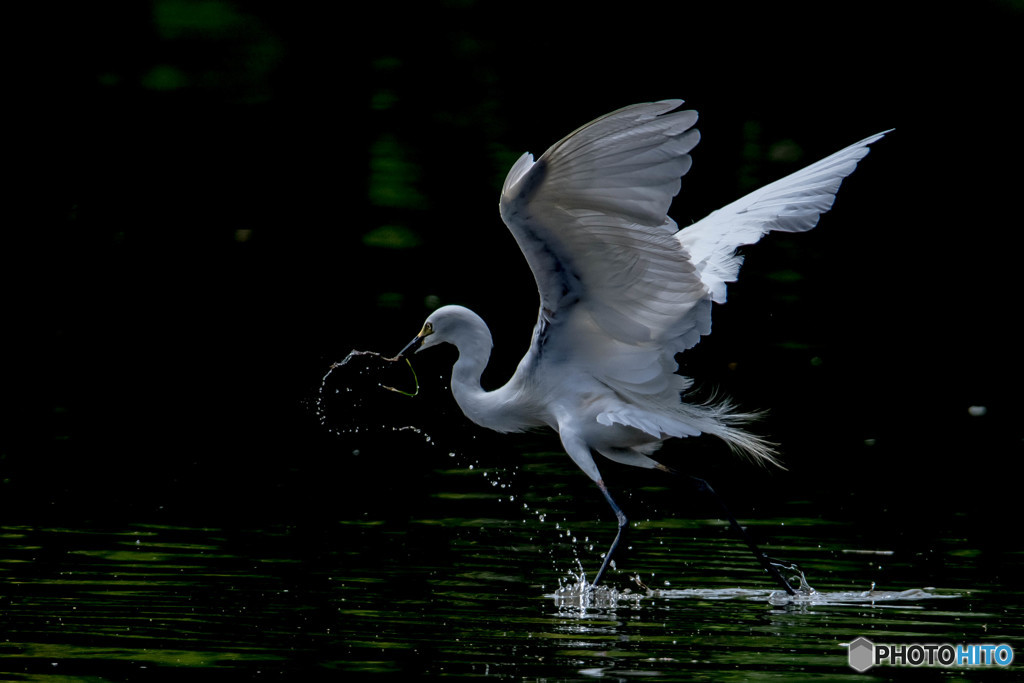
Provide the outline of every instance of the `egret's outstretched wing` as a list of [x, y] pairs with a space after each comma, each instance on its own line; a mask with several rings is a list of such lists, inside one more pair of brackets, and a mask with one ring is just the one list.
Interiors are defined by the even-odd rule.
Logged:
[[773, 182], [714, 212], [678, 233], [676, 237], [689, 253], [714, 301], [722, 304], [726, 299], [726, 283], [735, 281], [743, 258], [735, 255], [738, 247], [755, 243], [769, 231], [802, 232], [815, 227], [821, 215], [830, 209], [843, 179], [853, 172], [858, 162], [869, 153], [868, 147], [890, 131], [886, 131], [867, 138], [777, 181]]
[[541, 310], [532, 351], [535, 360], [541, 350], [577, 365], [618, 391], [661, 399], [689, 385], [689, 380], [675, 375], [674, 355], [689, 348], [710, 332], [711, 301], [725, 302], [727, 282], [735, 280], [741, 263], [736, 248], [756, 241], [767, 232], [809, 230], [831, 206], [839, 185], [884, 133], [875, 135], [752, 193], [680, 231], [666, 212], [692, 162], [688, 153], [699, 141], [694, 111], [676, 111], [680, 99], [626, 107], [587, 124], [551, 147], [536, 162], [526, 153], [514, 165], [505, 181], [500, 204], [501, 214], [529, 262], [541, 295]]
[[687, 381], [674, 375], [674, 354], [694, 344], [710, 325], [710, 296], [688, 254], [674, 236], [678, 226], [665, 214], [691, 162], [689, 152], [700, 138], [692, 127], [698, 117], [694, 111], [674, 111], [682, 102], [674, 100], [626, 107], [587, 124], [551, 147], [535, 163], [528, 153], [516, 162], [505, 181], [500, 204], [501, 214], [528, 260], [540, 290], [541, 306], [538, 335], [550, 326], [551, 338], [543, 337], [546, 346], [560, 347], [578, 363], [587, 365], [597, 377], [618, 388], [652, 394], [684, 388]]

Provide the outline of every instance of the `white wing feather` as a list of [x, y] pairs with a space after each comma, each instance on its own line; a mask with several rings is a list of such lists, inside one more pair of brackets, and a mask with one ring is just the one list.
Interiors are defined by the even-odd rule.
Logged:
[[716, 211], [678, 233], [677, 238], [689, 253], [713, 299], [717, 304], [726, 302], [726, 283], [735, 281], [743, 260], [735, 255], [738, 247], [755, 243], [769, 231], [802, 232], [815, 227], [821, 215], [830, 209], [842, 181], [855, 170], [858, 162], [869, 153], [868, 146], [885, 135], [887, 131], [867, 138], [777, 181], [771, 183]]
[[538, 333], [549, 331], [543, 342], [547, 353], [560, 353], [614, 388], [651, 395], [683, 390], [689, 382], [675, 374], [674, 354], [692, 345], [710, 329], [710, 297], [686, 251], [673, 236], [678, 226], [665, 214], [691, 162], [688, 152], [697, 144], [700, 135], [691, 128], [697, 117], [693, 111], [671, 112], [681, 104], [680, 100], [637, 105], [619, 110], [581, 128], [554, 145], [534, 163], [528, 154], [521, 157], [507, 177], [500, 204], [501, 214], [528, 260], [542, 297]]

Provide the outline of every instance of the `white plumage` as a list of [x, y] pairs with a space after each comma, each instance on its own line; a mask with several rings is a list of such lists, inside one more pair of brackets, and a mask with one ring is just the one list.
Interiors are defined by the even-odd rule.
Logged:
[[[557, 431], [569, 456], [596, 482], [624, 525], [624, 516], [609, 495], [591, 453], [595, 451], [615, 461], [646, 468], [663, 467], [649, 456], [668, 438], [711, 434], [758, 460], [775, 462], [770, 444], [741, 428], [750, 416], [734, 412], [726, 401], [709, 404], [686, 403], [680, 396], [693, 382], [677, 374], [675, 355], [695, 345], [711, 328], [711, 303], [726, 301], [726, 284], [736, 279], [741, 262], [735, 251], [773, 230], [795, 232], [811, 229], [832, 204], [840, 184], [883, 133], [871, 136], [795, 173], [755, 191], [681, 230], [666, 213], [692, 161], [689, 153], [699, 141], [695, 111], [678, 111], [680, 99], [629, 106], [597, 119], [566, 136], [536, 160], [526, 153], [511, 168], [501, 192], [500, 212], [531, 267], [540, 295], [540, 310], [531, 346], [506, 386], [487, 392], [480, 387], [480, 377], [491, 353], [491, 335], [481, 318], [462, 306], [445, 306], [432, 313], [410, 348], [452, 342], [460, 351], [451, 376], [454, 396], [467, 417], [485, 427], [506, 433], [545, 425]], [[596, 578], [603, 575], [618, 536]]]

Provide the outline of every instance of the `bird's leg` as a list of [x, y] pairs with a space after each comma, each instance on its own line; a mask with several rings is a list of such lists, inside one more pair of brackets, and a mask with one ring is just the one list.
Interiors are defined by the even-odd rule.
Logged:
[[746, 544], [762, 567], [790, 596], [797, 595], [796, 591], [779, 570], [784, 569], [795, 569], [797, 565], [787, 565], [774, 560], [765, 555], [747, 532], [739, 523], [725, 504], [723, 499], [719, 496], [705, 480], [688, 475], [694, 483], [697, 489], [706, 493], [716, 500], [723, 514], [729, 522], [731, 527], [737, 532]]
[[[798, 593], [779, 570], [791, 570], [800, 571], [796, 565], [783, 563], [768, 557], [757, 545], [748, 533], [738, 522], [721, 498], [705, 480], [689, 475], [683, 475], [690, 479], [696, 489], [709, 495], [716, 500], [723, 515], [728, 521], [733, 530], [741, 537], [764, 570], [780, 585], [787, 594], [793, 596]], [[673, 474], [680, 474], [669, 468], [662, 466], [663, 470]]]
[[617, 532], [591, 585], [597, 586], [601, 580], [612, 559], [614, 553], [619, 544], [624, 531], [627, 527], [628, 523], [628, 519], [613, 499], [603, 481], [599, 479], [596, 482], [603, 495], [615, 513], [617, 518], [618, 526]]

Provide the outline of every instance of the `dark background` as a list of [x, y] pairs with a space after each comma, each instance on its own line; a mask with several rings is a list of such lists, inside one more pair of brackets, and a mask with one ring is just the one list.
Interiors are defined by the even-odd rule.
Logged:
[[[1018, 248], [1019, 127], [1012, 104], [1019, 78], [1020, 3], [979, 1], [959, 15], [914, 14], [886, 3], [810, 4], [637, 3], [620, 6], [440, 1], [341, 9], [310, 3], [161, 0], [77, 5], [41, 19], [40, 40], [26, 53], [27, 91], [10, 104], [19, 116], [12, 218], [0, 246], [5, 294], [0, 495], [6, 518], [121, 516], [259, 516], [387, 514], [418, 501], [427, 476], [448, 450], [479, 455], [492, 465], [524, 448], [557, 450], [556, 439], [490, 436], [471, 427], [454, 408], [443, 378], [455, 354], [446, 350], [415, 359], [424, 394], [413, 400], [366, 388], [357, 405], [329, 401], [324, 419], [315, 410], [323, 374], [353, 348], [395, 353], [417, 330], [432, 305], [460, 302], [490, 322], [498, 345], [484, 384], [504, 382], [528, 344], [537, 302], [532, 276], [497, 214], [499, 186], [511, 162], [524, 150], [536, 154], [583, 122], [633, 102], [680, 96], [700, 112], [702, 139], [671, 215], [684, 226], [744, 193], [873, 133], [895, 127], [843, 186], [833, 211], [810, 234], [772, 237], [748, 251], [741, 279], [715, 314], [715, 333], [680, 361], [686, 374], [734, 396], [743, 407], [772, 409], [760, 428], [781, 443], [789, 472], [772, 474], [738, 464], [715, 443], [680, 443], [665, 459], [759, 500], [813, 497], [821, 506], [877, 513], [897, 509], [926, 518], [952, 506], [985, 524], [1015, 513], [1016, 482], [1007, 472], [1021, 455]], [[411, 423], [432, 434], [432, 446], [415, 433], [390, 430]], [[350, 381], [339, 371], [328, 390]]]

